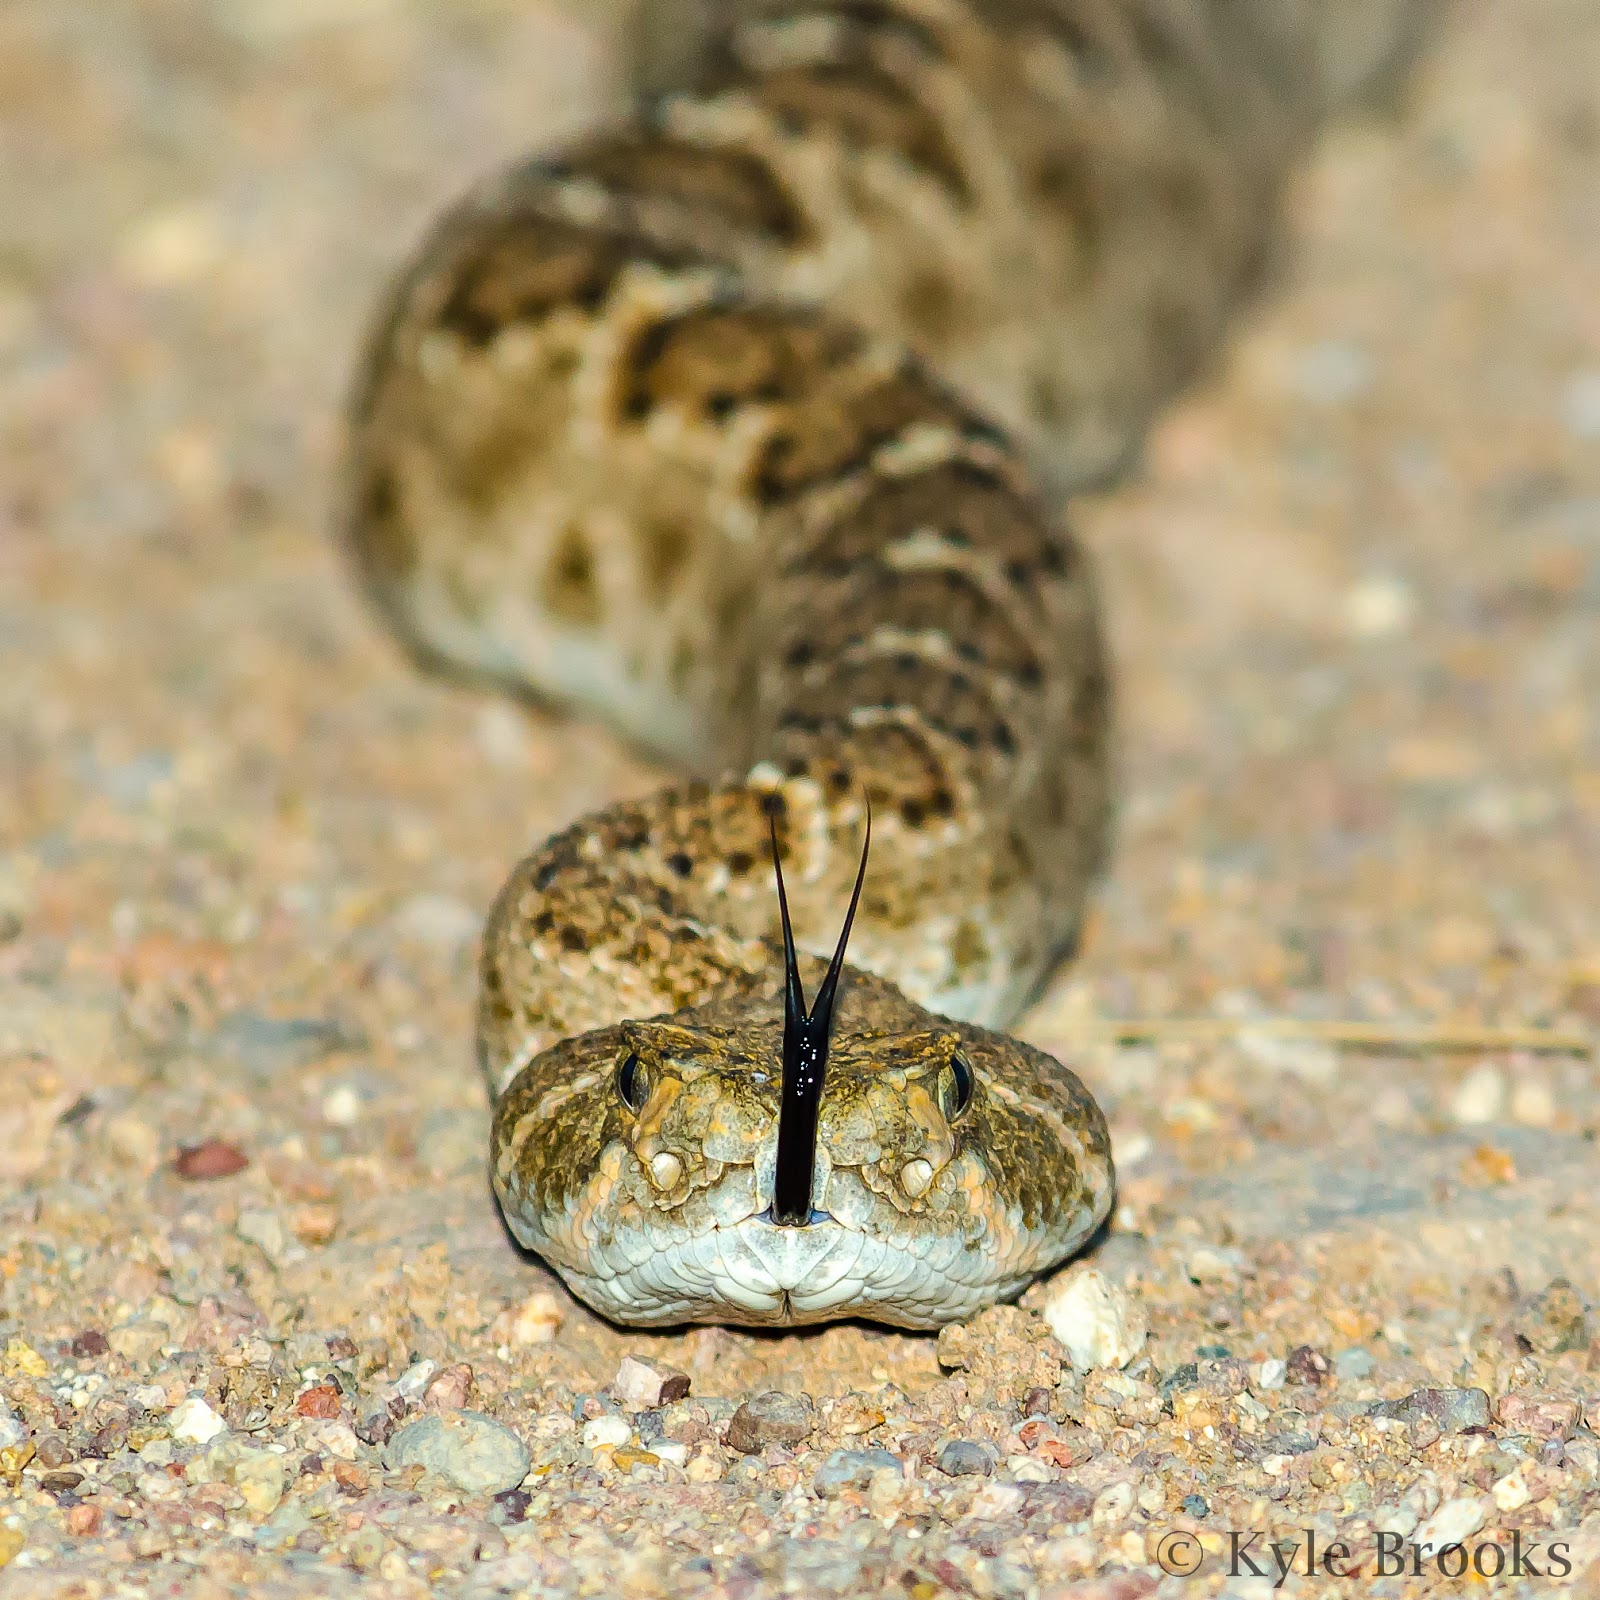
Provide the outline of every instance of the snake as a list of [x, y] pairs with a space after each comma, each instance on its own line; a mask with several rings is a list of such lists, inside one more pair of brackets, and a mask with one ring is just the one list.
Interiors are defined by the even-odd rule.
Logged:
[[1106, 1116], [1070, 1066], [1006, 1032], [1075, 947], [1114, 829], [1113, 673], [1092, 563], [1064, 509], [1128, 469], [1152, 415], [1206, 360], [1272, 258], [1284, 184], [1324, 118], [1391, 80], [1423, 29], [1419, 0], [644, 0], [658, 40], [655, 82], [631, 115], [482, 177], [426, 231], [379, 306], [351, 389], [339, 530], [367, 596], [416, 663], [544, 705], [600, 718], [684, 774], [655, 793], [583, 816], [514, 866], [482, 932], [476, 1047], [491, 1099], [489, 1180], [509, 1231], [598, 1313], [624, 1326], [804, 1324], [851, 1317], [922, 1330], [973, 1317], [1082, 1250], [1113, 1212], [1116, 1182]]

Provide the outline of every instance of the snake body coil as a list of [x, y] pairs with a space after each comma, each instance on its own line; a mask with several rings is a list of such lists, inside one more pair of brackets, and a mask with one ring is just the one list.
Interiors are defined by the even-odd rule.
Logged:
[[[1072, 944], [1108, 832], [1108, 670], [1089, 565], [1049, 506], [1124, 462], [1151, 411], [1207, 353], [1263, 256], [1284, 172], [1320, 116], [1394, 57], [1424, 8], [1405, 0], [746, 0], [691, 92], [659, 99], [642, 119], [493, 177], [442, 219], [395, 288], [357, 388], [348, 466], [347, 537], [371, 595], [418, 658], [597, 714], [705, 777], [581, 820], [517, 866], [488, 919], [478, 1044], [495, 1103], [491, 1175], [509, 1225], [587, 1301], [621, 1323], [806, 1322], [848, 1315], [932, 1327], [1005, 1297], [1082, 1245], [1111, 1208], [1113, 1177], [1104, 1118], [1071, 1070], [1001, 1033]], [[870, 803], [873, 847], [815, 1102], [809, 1216], [776, 1199], [786, 992], [823, 974], [814, 953], [786, 972], [768, 850], [775, 834], [801, 951], [831, 951], [856, 872]]]

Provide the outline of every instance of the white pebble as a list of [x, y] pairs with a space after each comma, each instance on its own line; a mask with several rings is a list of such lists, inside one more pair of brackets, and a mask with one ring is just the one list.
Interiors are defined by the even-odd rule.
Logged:
[[1190, 1252], [1185, 1263], [1186, 1275], [1196, 1284], [1232, 1283], [1248, 1270], [1248, 1260], [1237, 1248], [1200, 1245]]
[[437, 1363], [429, 1359], [424, 1359], [413, 1364], [394, 1381], [393, 1393], [404, 1402], [411, 1404], [419, 1403], [431, 1380], [438, 1369]]
[[1091, 1518], [1092, 1524], [1099, 1529], [1117, 1526], [1131, 1514], [1134, 1502], [1134, 1489], [1130, 1483], [1118, 1482], [1109, 1486], [1098, 1495], [1092, 1507]]
[[1017, 1485], [997, 1482], [991, 1482], [984, 1485], [974, 1496], [970, 1505], [970, 1515], [980, 1518], [990, 1518], [1008, 1516], [1017, 1512], [1026, 1500], [1025, 1491]]
[[1448, 1545], [1462, 1542], [1482, 1527], [1486, 1519], [1486, 1501], [1479, 1497], [1461, 1497], [1444, 1501], [1427, 1521], [1417, 1528], [1413, 1541], [1419, 1545], [1431, 1544], [1435, 1552]]
[[228, 1431], [226, 1422], [201, 1397], [191, 1397], [179, 1405], [171, 1414], [169, 1426], [172, 1439], [180, 1443], [205, 1444]]
[[1256, 1386], [1265, 1391], [1274, 1391], [1282, 1388], [1286, 1380], [1286, 1363], [1283, 1359], [1272, 1358], [1261, 1362], [1255, 1378]]
[[1531, 1501], [1532, 1493], [1525, 1475], [1526, 1462], [1519, 1462], [1517, 1466], [1493, 1485], [1491, 1493], [1498, 1510], [1507, 1514], [1519, 1510]]
[[344, 1461], [355, 1461], [361, 1453], [361, 1444], [349, 1423], [328, 1419], [319, 1422], [307, 1431], [319, 1452]]
[[1141, 1351], [1148, 1336], [1148, 1324], [1144, 1310], [1132, 1297], [1093, 1267], [1073, 1268], [1050, 1290], [1041, 1312], [1052, 1333], [1066, 1348], [1073, 1366], [1081, 1371], [1096, 1367], [1124, 1367]]
[[1393, 637], [1408, 631], [1415, 614], [1415, 599], [1411, 586], [1394, 576], [1374, 575], [1360, 581], [1345, 593], [1343, 609], [1348, 633], [1358, 638], [1371, 639]]
[[355, 1087], [347, 1083], [335, 1085], [324, 1097], [321, 1106], [321, 1113], [325, 1122], [334, 1127], [353, 1127], [361, 1118], [363, 1106], [362, 1096]]
[[1463, 1125], [1480, 1125], [1494, 1122], [1500, 1117], [1505, 1099], [1505, 1082], [1503, 1074], [1495, 1065], [1485, 1063], [1472, 1071], [1457, 1088], [1451, 1100], [1451, 1114], [1456, 1122]]
[[1522, 1078], [1515, 1083], [1511, 1096], [1511, 1115], [1516, 1122], [1526, 1127], [1549, 1128], [1554, 1123], [1556, 1115], [1555, 1098], [1548, 1083], [1542, 1078]]
[[630, 1411], [652, 1410], [663, 1403], [664, 1393], [674, 1387], [681, 1391], [687, 1381], [680, 1377], [674, 1386], [671, 1381], [674, 1376], [670, 1369], [659, 1368], [629, 1355], [621, 1360], [610, 1390], [616, 1401]]
[[626, 1418], [616, 1415], [605, 1415], [586, 1422], [582, 1430], [582, 1441], [587, 1448], [610, 1447], [615, 1448], [626, 1444], [632, 1436], [632, 1428]]
[[22, 1442], [28, 1435], [29, 1429], [7, 1408], [0, 1403], [0, 1449], [8, 1449]]
[[550, 1343], [555, 1339], [564, 1319], [564, 1308], [561, 1301], [550, 1292], [540, 1291], [529, 1296], [516, 1313], [511, 1323], [511, 1341], [516, 1346], [532, 1346]]
[[1150, 1137], [1138, 1128], [1112, 1129], [1113, 1159], [1117, 1172], [1126, 1172], [1143, 1162], [1151, 1153], [1154, 1147]]

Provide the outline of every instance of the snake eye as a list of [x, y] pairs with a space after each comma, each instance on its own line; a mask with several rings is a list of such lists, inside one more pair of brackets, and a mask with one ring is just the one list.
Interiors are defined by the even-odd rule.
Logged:
[[650, 1087], [648, 1069], [641, 1063], [637, 1054], [630, 1052], [619, 1064], [616, 1076], [616, 1086], [619, 1096], [627, 1108], [635, 1114], [641, 1113], [649, 1097]]
[[974, 1076], [969, 1063], [960, 1053], [953, 1053], [945, 1068], [940, 1072], [937, 1084], [940, 1108], [947, 1121], [953, 1122], [963, 1115], [971, 1103], [974, 1087]]

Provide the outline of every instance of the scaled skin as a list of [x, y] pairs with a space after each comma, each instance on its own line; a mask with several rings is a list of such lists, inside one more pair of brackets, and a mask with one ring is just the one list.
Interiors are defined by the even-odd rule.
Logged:
[[[1320, 118], [1407, 54], [1429, 0], [647, 0], [646, 77], [695, 91], [486, 180], [440, 221], [393, 287], [356, 386], [346, 478], [346, 539], [372, 599], [419, 661], [599, 716], [701, 777], [581, 820], [516, 866], [485, 929], [477, 1044], [496, 1107], [494, 1179], [508, 1222], [587, 1299], [625, 1323], [867, 1316], [919, 1326], [965, 1317], [1077, 1248], [1112, 1202], [1103, 1118], [1071, 1072], [999, 1032], [1015, 1018], [1073, 944], [1111, 832], [1111, 678], [1091, 565], [1053, 507], [1127, 462], [1154, 407], [1207, 357], [1270, 249], [1276, 198]], [[836, 1220], [780, 1230], [763, 1225], [781, 1026], [768, 823], [776, 821], [799, 947], [830, 952], [854, 879], [869, 802], [874, 839], [823, 1109], [816, 1204]], [[697, 71], [647, 41], [675, 38], [672, 17], [740, 21]], [[965, 1116], [939, 1109], [952, 1038], [970, 1059], [979, 1087]], [[654, 1099], [631, 1114], [613, 1084], [625, 1045], [655, 1071]]]
[[[1005, 1297], [1082, 1244], [1110, 1211], [1114, 1186], [1105, 1121], [1082, 1083], [1055, 1060], [998, 1034], [935, 1017], [870, 975], [846, 970], [820, 1117], [811, 1224], [783, 1229], [762, 1219], [771, 1199], [781, 1075], [781, 992], [770, 979], [735, 984], [704, 1005], [666, 1020], [623, 1024], [560, 1043], [521, 1073], [496, 1110], [491, 1170], [507, 1220], [521, 1242], [555, 1265], [578, 1295], [608, 1317], [638, 1325], [708, 1320], [787, 1326], [858, 1314], [909, 1327], [934, 1327]], [[617, 1068], [634, 1056], [636, 1111], [623, 1102]], [[953, 1057], [971, 1073], [966, 1097]]]

